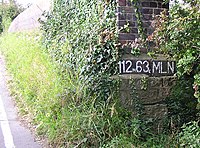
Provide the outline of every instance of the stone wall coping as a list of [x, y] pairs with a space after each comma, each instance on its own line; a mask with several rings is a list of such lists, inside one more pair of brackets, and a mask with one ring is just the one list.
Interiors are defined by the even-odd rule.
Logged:
[[144, 74], [121, 74], [123, 75], [113, 76], [114, 79], [114, 77], [117, 78], [117, 77], [122, 80], [127, 80], [134, 79], [145, 78], [143, 77], [148, 78], [153, 78], [151, 79], [160, 78], [158, 79], [166, 78], [170, 78], [175, 79], [178, 77], [176, 76], [167, 76], [153, 77], [149, 77], [148, 75]]
[[144, 53], [142, 53], [138, 56], [135, 56], [128, 54], [123, 55], [122, 59], [128, 59], [132, 60], [130, 59], [135, 60], [160, 60], [163, 61], [161, 60], [175, 61], [173, 58], [168, 55], [160, 54], [156, 54], [154, 59], [154, 57], [151, 57]]
[[110, 77], [113, 79], [129, 80], [133, 79], [136, 79], [145, 78], [143, 77], [148, 78], [153, 78], [153, 79], [157, 78], [161, 79], [162, 78], [168, 78], [175, 79], [178, 77], [176, 75], [172, 76], [166, 76], [152, 77], [148, 76], [150, 75], [142, 74], [123, 74], [121, 75], [117, 75]]

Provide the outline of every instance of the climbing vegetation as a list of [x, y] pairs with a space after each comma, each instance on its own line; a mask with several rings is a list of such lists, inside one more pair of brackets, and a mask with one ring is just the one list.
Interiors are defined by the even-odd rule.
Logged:
[[185, 0], [184, 7], [177, 4], [174, 5], [170, 11], [168, 17], [164, 11], [160, 16], [158, 16], [155, 24], [156, 30], [153, 35], [149, 36], [149, 40], [154, 41], [155, 45], [155, 52], [161, 52], [170, 56], [177, 60], [178, 75], [180, 79], [184, 77], [190, 78], [194, 82], [189, 87], [194, 89], [194, 96], [198, 99], [198, 103], [197, 108], [200, 108], [200, 88], [199, 90], [200, 84], [200, 35], [199, 37], [200, 31], [200, 0]]
[[[49, 140], [49, 144], [53, 147], [101, 147], [105, 148], [110, 147], [177, 147], [181, 145], [186, 146], [191, 142], [195, 146], [197, 142], [194, 137], [199, 137], [198, 132], [199, 127], [197, 122], [193, 122], [188, 126], [184, 127], [180, 135], [182, 137], [180, 142], [176, 133], [171, 134], [156, 135], [149, 133], [143, 122], [132, 117], [132, 113], [121, 107], [119, 99], [119, 89], [120, 81], [112, 76], [118, 75], [117, 63], [121, 56], [121, 49], [117, 40], [116, 18], [115, 14], [117, 6], [115, 0], [55, 0], [51, 11], [43, 14], [47, 20], [41, 21], [42, 25], [41, 29], [42, 35], [39, 33], [28, 34], [30, 33], [4, 34], [0, 39], [0, 50], [6, 56], [8, 68], [13, 77], [12, 86], [12, 93], [16, 97], [21, 112], [24, 116], [28, 116], [36, 128], [38, 135], [45, 135]], [[156, 34], [160, 34], [162, 41], [167, 43], [171, 50], [166, 50], [163, 44], [158, 44], [163, 49], [162, 52], [174, 55], [180, 51], [180, 56], [175, 56], [179, 61], [180, 72], [194, 76], [195, 80], [194, 87], [197, 90], [195, 94], [198, 96], [198, 77], [198, 68], [194, 70], [187, 70], [187, 61], [191, 67], [192, 62], [197, 61], [198, 49], [190, 54], [191, 58], [188, 59], [184, 57], [186, 48], [176, 48], [174, 41], [183, 36], [168, 29], [173, 36], [170, 43], [168, 37], [164, 32], [167, 27], [164, 23], [164, 28], [156, 27], [165, 30], [156, 30], [153, 39], [158, 43], [156, 39]], [[176, 97], [180, 98], [184, 95], [192, 93], [191, 86], [185, 93], [182, 89], [178, 95], [176, 92]], [[197, 40], [192, 38], [195, 44], [183, 38], [186, 44], [198, 47]], [[176, 111], [173, 107], [177, 106], [176, 102], [170, 107]], [[182, 84], [185, 88], [187, 84], [193, 84], [189, 82]], [[194, 14], [186, 13], [186, 17]], [[194, 132], [190, 133], [190, 128], [194, 129]], [[186, 115], [191, 112], [187, 109]], [[180, 64], [182, 59], [185, 64]], [[179, 117], [185, 117], [182, 113]], [[187, 106], [194, 105], [188, 103]], [[188, 140], [192, 136], [192, 141]], [[185, 29], [192, 26], [188, 25]], [[187, 52], [193, 52], [192, 49]], [[138, 18], [142, 17], [138, 14]], [[168, 19], [167, 23], [171, 22]]]

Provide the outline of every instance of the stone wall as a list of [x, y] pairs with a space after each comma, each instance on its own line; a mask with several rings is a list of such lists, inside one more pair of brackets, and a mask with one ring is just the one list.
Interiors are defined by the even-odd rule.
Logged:
[[121, 103], [125, 108], [132, 112], [132, 116], [139, 117], [143, 120], [148, 122], [156, 133], [158, 133], [162, 131], [165, 120], [167, 119], [168, 111], [166, 103], [166, 99], [170, 94], [171, 89], [174, 85], [176, 82], [176, 77], [172, 76], [164, 77], [148, 77], [144, 75], [138, 75], [129, 74], [125, 75], [121, 75], [120, 77], [121, 81], [120, 93]]

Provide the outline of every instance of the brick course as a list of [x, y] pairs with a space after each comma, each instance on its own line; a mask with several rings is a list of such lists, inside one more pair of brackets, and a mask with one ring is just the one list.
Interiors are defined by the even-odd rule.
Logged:
[[[118, 0], [117, 19], [118, 28], [119, 32], [119, 42], [122, 43], [127, 43], [136, 40], [134, 39], [139, 37], [138, 32], [137, 30], [136, 32], [137, 26], [137, 19], [135, 15], [135, 9], [132, 1], [130, 0]], [[153, 20], [154, 16], [159, 14], [164, 10], [169, 8], [169, 4], [164, 4], [164, 1], [162, 0], [139, 0], [138, 4], [140, 11], [142, 15], [142, 20], [145, 33], [147, 36], [151, 34], [154, 30], [153, 26], [151, 25]], [[130, 30], [130, 32], [126, 32], [126, 34], [123, 29], [124, 25], [126, 25], [129, 24]], [[147, 51], [145, 50], [141, 50], [145, 52]]]

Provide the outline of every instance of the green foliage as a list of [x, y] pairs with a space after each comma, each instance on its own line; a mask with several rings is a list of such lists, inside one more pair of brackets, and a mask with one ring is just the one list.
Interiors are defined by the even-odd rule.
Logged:
[[[117, 62], [120, 57], [121, 52], [117, 44], [116, 27], [116, 18], [115, 14], [116, 8], [116, 1], [86, 0], [71, 0], [67, 1], [61, 0], [56, 0], [53, 9], [50, 13], [45, 14], [47, 20], [42, 22], [43, 42], [51, 56], [58, 64], [61, 71], [62, 80], [65, 80], [65, 92], [58, 96], [62, 102], [62, 108], [57, 110], [56, 120], [50, 122], [47, 116], [45, 124], [41, 124], [38, 128], [42, 133], [48, 133], [53, 147], [59, 147], [63, 146], [70, 147], [78, 146], [82, 147], [121, 147], [125, 146], [129, 147], [133, 146], [154, 147], [174, 146], [178, 145], [176, 139], [169, 136], [158, 137], [148, 136], [147, 131], [138, 120], [132, 118], [129, 112], [119, 107], [118, 96], [119, 81], [111, 79], [112, 76], [117, 74]], [[139, 47], [141, 41], [137, 40], [134, 47]], [[131, 52], [138, 54], [137, 48]], [[135, 5], [137, 13], [140, 9]], [[141, 20], [140, 15], [138, 12], [138, 20]], [[139, 32], [142, 33], [142, 27]], [[145, 141], [145, 138], [150, 139]], [[47, 125], [48, 129], [45, 128]], [[141, 33], [143, 39], [144, 37]]]
[[[132, 120], [131, 114], [126, 111], [121, 109], [118, 104], [118, 80], [114, 80], [110, 77], [117, 74], [117, 63], [120, 56], [120, 51], [117, 44], [116, 29], [115, 23], [116, 19], [115, 13], [116, 7], [116, 1], [101, 1], [97, 0], [87, 1], [89, 0], [69, 1], [59, 0], [54, 2], [54, 6], [52, 12], [44, 15], [48, 18], [45, 22], [42, 22], [42, 29], [44, 34], [44, 38], [43, 42], [51, 56], [58, 64], [61, 70], [62, 79], [70, 83], [66, 83], [65, 93], [61, 94], [61, 99], [65, 101], [62, 111], [63, 115], [60, 117], [61, 124], [57, 124], [56, 128], [56, 132], [61, 133], [60, 135], [56, 134], [52, 134], [53, 145], [59, 146], [68, 144], [75, 146], [83, 145], [89, 147], [94, 146], [96, 147], [104, 145], [112, 139], [120, 134], [131, 137], [137, 140], [140, 134], [139, 124], [128, 125], [126, 124]], [[55, 128], [55, 123], [52, 123], [51, 127]]]
[[195, 95], [199, 100], [199, 88], [200, 84], [199, 82], [200, 76], [199, 78], [200, 70], [200, 35], [199, 37], [200, 31], [200, 15], [199, 11], [200, 1], [198, 0], [188, 0], [184, 2], [186, 6], [182, 7], [177, 4], [170, 10], [169, 17], [164, 14], [164, 13], [157, 17], [156, 30], [153, 35], [148, 38], [153, 38], [157, 46], [156, 46], [155, 50], [159, 50], [159, 52], [165, 53], [170, 55], [177, 60], [178, 76], [187, 75], [192, 78], [196, 78], [193, 85], [195, 90]]
[[141, 143], [140, 147], [149, 148], [149, 147], [154, 148], [166, 148], [170, 147], [171, 148], [180, 147], [180, 145], [178, 141], [178, 139], [175, 134], [169, 135], [159, 134], [161, 135], [154, 135], [150, 137], [148, 137], [148, 138], [145, 142]]
[[16, 97], [20, 112], [23, 115], [28, 116], [31, 121], [34, 121], [35, 125], [45, 125], [47, 130], [50, 128], [48, 125], [54, 122], [55, 124], [55, 119], [60, 110], [58, 109], [61, 107], [61, 103], [57, 95], [63, 93], [63, 81], [61, 81], [61, 77], [59, 76], [58, 71], [55, 65], [51, 61], [48, 55], [41, 50], [41, 45], [38, 41], [38, 34], [34, 35], [30, 34], [4, 34], [0, 39], [0, 48], [1, 52], [5, 55], [8, 69], [13, 79], [11, 84], [12, 86], [12, 95], [16, 96]]
[[118, 84], [118, 80], [115, 80], [111, 78], [114, 75], [118, 73], [117, 65], [116, 67], [118, 60], [118, 54], [117, 50], [118, 50], [114, 44], [113, 46], [113, 42], [107, 42], [106, 44], [94, 46], [93, 53], [88, 56], [86, 65], [83, 68], [83, 79], [87, 81], [89, 85], [89, 90], [91, 94], [97, 97], [101, 101], [105, 101], [109, 99], [110, 95], [114, 94], [113, 93], [117, 94], [118, 89], [116, 89], [120, 86]]
[[[43, 42], [46, 47], [46, 49], [41, 45], [38, 34], [21, 34], [9, 35], [5, 34], [0, 40], [0, 49], [6, 57], [9, 70], [13, 77], [13, 82], [12, 93], [17, 96], [17, 100], [21, 111], [24, 115], [28, 114], [30, 118], [36, 126], [38, 134], [47, 136], [52, 147], [153, 147], [178, 146], [177, 139], [168, 135], [164, 135], [156, 137], [147, 134], [147, 130], [139, 120], [132, 118], [131, 113], [120, 107], [119, 102], [118, 89], [119, 81], [110, 78], [117, 73], [117, 62], [120, 57], [120, 50], [117, 44], [115, 20], [116, 1], [84, 0], [56, 0], [53, 9], [50, 13], [44, 15], [48, 18], [42, 25], [43, 35]], [[198, 80], [198, 74], [194, 77]], [[144, 90], [146, 84], [144, 80]], [[188, 63], [193, 60], [191, 58]]]
[[16, 98], [21, 113], [29, 118], [35, 124], [38, 134], [47, 136], [52, 147], [72, 147], [76, 146], [95, 147], [101, 146], [109, 142], [112, 138], [122, 134], [126, 137], [137, 140], [139, 139], [141, 131], [139, 121], [135, 119], [131, 119], [131, 113], [118, 107], [118, 100], [113, 98], [115, 97], [111, 95], [109, 100], [96, 103], [96, 98], [90, 99], [85, 94], [86, 88], [81, 84], [77, 75], [70, 73], [65, 74], [65, 79], [62, 78], [56, 64], [52, 62], [49, 56], [42, 49], [38, 34], [19, 34], [4, 34], [4, 36], [0, 38], [0, 48], [2, 53], [6, 56], [7, 64], [9, 71], [12, 75], [13, 79], [12, 86], [12, 93]]
[[1, 33], [5, 30], [7, 30], [9, 26], [12, 21], [13, 20], [14, 20], [19, 13], [22, 12], [23, 9], [19, 6], [14, 4], [15, 3], [10, 3], [12, 4], [1, 4], [0, 7], [0, 32]]
[[139, 0], [129, 0], [133, 3], [134, 7], [135, 13], [137, 20], [138, 29], [138, 33], [143, 42], [145, 41], [146, 37], [145, 32], [143, 27], [142, 16], [140, 8], [141, 9], [140, 7], [139, 9]]
[[190, 122], [186, 124], [182, 127], [182, 132], [179, 134], [180, 138], [179, 143], [180, 141], [180, 146], [182, 147], [186, 147], [195, 148], [199, 147], [200, 139], [200, 131], [199, 122]]
[[[112, 105], [112, 109], [110, 105], [106, 107], [101, 105], [97, 108], [94, 107], [94, 101], [92, 102], [88, 102], [88, 104], [84, 104], [79, 106], [74, 107], [73, 104], [69, 105], [68, 104], [68, 109], [67, 109], [62, 113], [66, 116], [61, 120], [62, 122], [63, 123], [58, 126], [56, 126], [57, 130], [60, 134], [55, 135], [54, 144], [61, 146], [61, 145], [70, 144], [71, 148], [73, 146], [81, 145], [87, 147], [99, 147], [110, 141], [112, 138], [120, 134], [123, 134], [132, 138], [137, 140], [138, 139], [138, 135], [140, 131], [139, 128], [139, 124], [134, 124], [130, 127], [127, 126], [127, 124], [129, 116], [117, 112], [118, 108], [115, 108], [115, 104]], [[60, 141], [57, 140], [62, 140]]]
[[194, 79], [190, 78], [189, 78], [185, 76], [178, 79], [176, 84], [173, 88], [171, 94], [168, 98], [167, 101], [169, 114], [168, 112], [169, 120], [169, 122], [170, 130], [175, 131], [173, 130], [178, 130], [182, 125], [191, 121], [195, 121], [197, 119], [197, 115], [198, 111], [196, 108], [196, 107], [198, 103], [197, 99], [193, 96], [194, 92], [194, 89], [191, 87], [194, 82]]
[[[113, 82], [109, 77], [117, 73], [117, 63], [119, 56], [119, 51], [116, 44], [116, 28], [115, 24], [116, 16], [115, 18], [116, 2], [112, 1], [107, 2], [96, 0], [66, 1], [62, 0], [54, 1], [54, 6], [52, 12], [44, 15], [48, 18], [43, 24], [42, 29], [44, 32], [44, 44], [46, 45], [47, 49], [52, 56], [60, 65], [63, 70], [64, 71], [68, 70], [75, 74], [79, 77], [83, 84], [83, 85], [87, 84], [89, 90], [88, 91], [89, 94], [94, 94], [101, 100], [107, 100], [112, 93], [112, 89], [114, 88]], [[62, 73], [65, 75], [65, 72]]]

